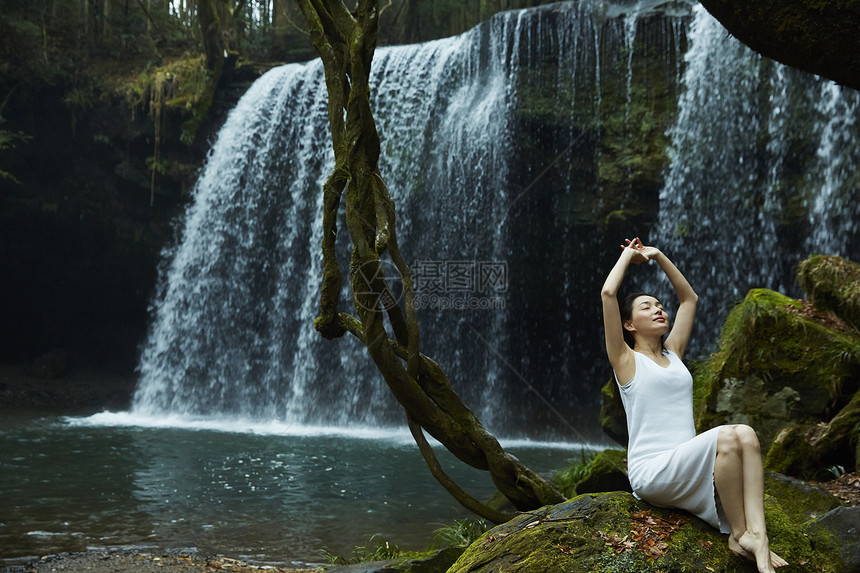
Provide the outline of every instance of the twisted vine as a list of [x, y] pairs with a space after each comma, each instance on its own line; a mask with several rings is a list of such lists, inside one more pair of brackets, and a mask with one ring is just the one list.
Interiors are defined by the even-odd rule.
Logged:
[[[518, 510], [528, 510], [565, 500], [557, 488], [505, 451], [454, 391], [445, 372], [435, 362], [420, 352], [420, 338], [411, 272], [399, 251], [395, 222], [395, 207], [379, 170], [380, 140], [370, 105], [370, 70], [377, 39], [379, 10], [378, 0], [359, 0], [352, 12], [339, 0], [298, 0], [314, 45], [323, 62], [328, 93], [328, 117], [335, 156], [335, 167], [323, 186], [323, 271], [319, 314], [313, 325], [328, 340], [350, 333], [363, 342], [393, 394], [406, 411], [409, 428], [433, 475], [459, 503], [474, 513], [498, 524], [513, 516], [495, 510], [473, 498], [444, 473], [423, 433], [428, 432], [464, 463], [490, 473], [494, 483]], [[338, 210], [342, 200], [345, 204], [345, 220], [353, 245], [349, 269], [355, 315], [337, 310], [343, 279], [334, 244], [338, 230]], [[403, 306], [394, 299], [379, 260], [387, 252], [402, 280], [404, 295]], [[390, 336], [382, 319], [387, 316], [391, 331]]]

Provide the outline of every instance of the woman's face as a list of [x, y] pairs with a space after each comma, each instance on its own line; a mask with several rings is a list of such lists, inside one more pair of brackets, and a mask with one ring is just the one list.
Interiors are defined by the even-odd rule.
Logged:
[[632, 332], [636, 335], [656, 336], [661, 336], [669, 330], [669, 316], [663, 308], [663, 305], [655, 297], [647, 295], [637, 297], [633, 302], [631, 318], [624, 325], [627, 330]]

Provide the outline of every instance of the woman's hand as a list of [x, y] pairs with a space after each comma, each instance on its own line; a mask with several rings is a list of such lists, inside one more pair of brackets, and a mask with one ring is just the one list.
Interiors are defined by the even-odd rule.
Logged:
[[641, 239], [637, 237], [632, 240], [625, 239], [626, 245], [622, 245], [622, 248], [627, 248], [632, 249], [635, 253], [630, 262], [634, 264], [640, 264], [654, 259], [661, 254], [661, 251], [655, 247], [642, 245]]

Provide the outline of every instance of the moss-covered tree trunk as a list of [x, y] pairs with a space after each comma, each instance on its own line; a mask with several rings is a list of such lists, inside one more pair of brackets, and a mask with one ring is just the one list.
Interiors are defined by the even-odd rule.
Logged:
[[[298, 0], [308, 25], [313, 43], [322, 59], [329, 97], [328, 112], [336, 165], [324, 186], [323, 273], [320, 314], [313, 326], [327, 338], [335, 338], [349, 332], [362, 341], [398, 402], [404, 407], [411, 431], [434, 476], [466, 509], [498, 523], [511, 517], [486, 506], [463, 491], [443, 471], [423, 434], [426, 430], [458, 458], [473, 467], [488, 471], [499, 490], [521, 511], [564, 500], [555, 487], [506, 452], [456, 394], [442, 368], [420, 352], [420, 337], [413, 297], [411, 272], [399, 251], [395, 226], [395, 208], [379, 170], [380, 140], [370, 105], [370, 70], [377, 39], [379, 9], [378, 0], [359, 0], [353, 13], [339, 0]], [[338, 208], [344, 199], [346, 223], [353, 245], [349, 274], [356, 316], [338, 311], [338, 297], [343, 280], [335, 249]], [[396, 301], [388, 285], [392, 278], [403, 281], [403, 301]], [[387, 255], [397, 269], [398, 277], [386, 277], [380, 259]]]
[[205, 86], [189, 120], [183, 126], [183, 133], [188, 134], [186, 143], [190, 143], [196, 135], [198, 127], [206, 116], [214, 98], [215, 91], [228, 65], [232, 66], [237, 56], [239, 44], [239, 34], [237, 16], [244, 10], [245, 0], [234, 2], [230, 0], [197, 0], [197, 12], [203, 43], [206, 67], [209, 75]]
[[229, 54], [233, 53], [238, 49], [239, 39], [237, 17], [244, 9], [245, 0], [234, 2], [230, 0], [198, 0], [197, 9], [206, 61], [206, 67], [214, 74], [220, 75]]

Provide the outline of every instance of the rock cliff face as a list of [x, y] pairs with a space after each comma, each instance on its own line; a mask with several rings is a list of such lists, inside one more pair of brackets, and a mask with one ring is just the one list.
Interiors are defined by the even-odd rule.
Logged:
[[[3, 152], [3, 168], [15, 175], [19, 182], [0, 178], [0, 260], [3, 266], [0, 299], [8, 302], [0, 306], [0, 362], [15, 363], [29, 362], [48, 353], [65, 352], [69, 369], [98, 368], [132, 372], [146, 327], [147, 309], [153, 292], [161, 250], [173, 235], [172, 220], [181, 212], [212, 137], [243, 91], [258, 74], [245, 68], [225, 77], [206, 118], [197, 128], [197, 139], [188, 145], [181, 141], [189, 115], [178, 87], [164, 84], [164, 101], [157, 116], [149, 115], [152, 86], [133, 85], [108, 89], [109, 77], [100, 88], [63, 92], [62, 86], [31, 86], [27, 100], [12, 97], [4, 109], [4, 129], [27, 134], [32, 138]], [[105, 67], [104, 75], [109, 76], [110, 63], [102, 61], [91, 64]], [[129, 101], [134, 93], [140, 100]]]
[[803, 70], [823, 76], [855, 89], [860, 89], [860, 37], [855, 33], [860, 14], [860, 3], [855, 1], [813, 0], [786, 2], [779, 0], [748, 2], [741, 0], [704, 0], [702, 4], [735, 36], [756, 51], [766, 56]]

